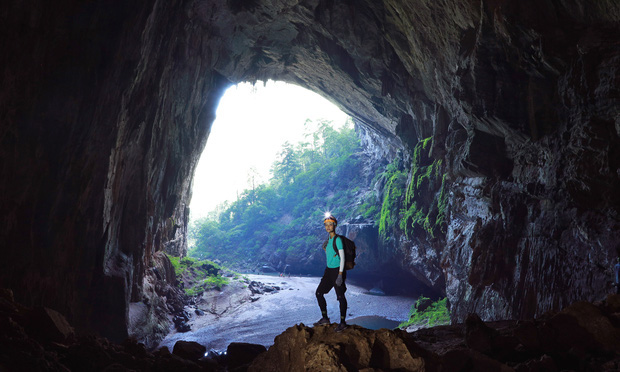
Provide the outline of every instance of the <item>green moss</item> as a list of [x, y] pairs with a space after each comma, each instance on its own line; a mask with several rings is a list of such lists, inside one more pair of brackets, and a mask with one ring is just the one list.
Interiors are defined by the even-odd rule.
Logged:
[[[447, 194], [443, 172], [443, 163], [441, 159], [432, 159], [430, 152], [432, 148], [433, 138], [429, 137], [418, 142], [412, 152], [412, 158], [409, 173], [409, 180], [403, 171], [399, 170], [398, 158], [387, 166], [385, 171], [378, 176], [377, 180], [383, 179], [385, 183], [382, 202], [378, 214], [378, 226], [380, 236], [384, 238], [389, 235], [389, 231], [395, 227], [399, 227], [409, 239], [417, 228], [434, 238], [439, 233], [445, 233], [445, 224], [447, 204]], [[366, 211], [370, 214], [371, 208], [364, 207], [359, 209]], [[439, 188], [439, 192], [433, 193]]]
[[432, 142], [433, 137], [429, 137], [420, 141], [420, 142], [422, 145], [422, 149], [426, 150], [430, 142], [431, 144]]
[[203, 286], [204, 286], [208, 289], [217, 288], [218, 290], [222, 290], [223, 286], [229, 284], [229, 279], [220, 275], [215, 275], [217, 276], [213, 276], [206, 278], [203, 282]]
[[185, 289], [185, 293], [190, 296], [195, 296], [200, 295], [206, 291], [212, 289], [222, 290], [224, 286], [230, 283], [229, 279], [218, 274], [218, 275], [208, 277], [204, 279], [198, 284], [190, 288]]
[[204, 288], [203, 288], [199, 286], [195, 286], [193, 287], [184, 289], [184, 292], [189, 296], [196, 296], [200, 295], [204, 292]]
[[417, 310], [421, 302], [429, 300], [428, 298], [421, 296], [411, 308], [409, 320], [400, 324], [399, 327], [403, 328], [414, 325], [425, 327], [423, 328], [450, 324], [450, 320], [449, 311], [447, 307], [447, 299], [444, 298], [431, 304], [428, 308], [421, 312]]
[[167, 255], [174, 269], [176, 277], [177, 276], [178, 277], [182, 275], [183, 268], [182, 270], [180, 263], [180, 258], [169, 255]]
[[378, 221], [380, 217], [380, 210], [376, 203], [374, 195], [366, 198], [364, 202], [358, 206], [356, 210], [355, 215], [361, 215], [368, 219], [375, 220], [373, 221]]
[[[174, 268], [177, 281], [182, 288], [186, 286], [188, 287], [183, 289], [188, 296], [196, 296], [201, 294], [207, 290], [216, 288], [220, 290], [231, 281], [227, 278], [222, 276], [221, 272], [228, 272], [233, 276], [235, 280], [240, 280], [241, 276], [233, 271], [222, 267], [214, 262], [207, 260], [200, 260], [190, 257], [181, 258], [168, 255], [169, 258]], [[247, 281], [247, 276], [242, 279]]]
[[446, 175], [443, 175], [442, 180], [441, 189], [440, 187], [439, 195], [437, 199], [437, 209], [438, 211], [435, 222], [436, 228], [440, 230], [443, 233], [445, 233], [446, 225], [446, 211], [448, 204], [448, 193], [446, 190], [447, 187], [445, 183]]
[[[410, 237], [413, 231], [416, 226], [422, 229], [432, 237], [435, 237], [437, 230], [441, 228], [444, 220], [446, 203], [444, 199], [438, 198], [437, 204], [441, 201], [444, 213], [438, 213], [438, 205], [424, 205], [418, 202], [422, 192], [429, 189], [434, 189], [441, 176], [442, 160], [435, 160], [431, 161], [429, 144], [433, 141], [430, 137], [420, 141], [414, 148], [411, 167], [411, 177], [409, 181], [405, 197], [404, 209], [401, 211], [402, 217], [400, 225], [406, 236]], [[441, 215], [442, 220], [438, 223], [436, 218]], [[442, 191], [445, 180], [445, 178], [442, 178]]]
[[381, 208], [379, 223], [379, 232], [380, 236], [385, 237], [388, 231], [399, 223], [399, 205], [402, 198], [403, 190], [406, 177], [405, 173], [399, 170], [398, 171], [397, 160], [396, 160], [387, 167], [383, 175], [387, 180], [384, 190], [384, 196]]
[[410, 233], [410, 228], [418, 225], [422, 225], [425, 218], [426, 218], [426, 214], [423, 208], [418, 208], [417, 203], [413, 202], [407, 209], [402, 209], [402, 218], [400, 222], [400, 228], [408, 237]]
[[185, 257], [180, 260], [180, 264], [183, 266], [188, 267], [190, 267], [199, 260], [189, 257]]

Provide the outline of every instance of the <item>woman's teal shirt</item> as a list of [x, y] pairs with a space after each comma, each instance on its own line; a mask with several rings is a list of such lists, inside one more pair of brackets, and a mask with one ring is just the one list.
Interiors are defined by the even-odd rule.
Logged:
[[[328, 268], [340, 268], [340, 258], [338, 254], [334, 251], [333, 246], [333, 238], [330, 238], [326, 246], [326, 260]], [[336, 246], [338, 250], [343, 250], [342, 240], [337, 238], [336, 242]]]

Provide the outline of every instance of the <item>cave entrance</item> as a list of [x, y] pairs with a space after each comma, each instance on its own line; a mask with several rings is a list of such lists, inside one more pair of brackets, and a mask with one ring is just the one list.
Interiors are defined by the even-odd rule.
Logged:
[[[232, 340], [270, 345], [275, 336], [290, 326], [301, 322], [310, 324], [321, 316], [314, 294], [325, 266], [325, 253], [319, 248], [327, 236], [321, 221], [325, 211], [332, 211], [340, 221], [337, 232], [344, 235], [353, 232], [360, 243], [364, 239], [367, 245], [376, 245], [377, 234], [372, 232], [372, 216], [362, 223], [352, 217], [362, 213], [354, 207], [360, 204], [351, 183], [341, 184], [339, 180], [352, 180], [355, 186], [370, 193], [372, 176], [360, 176], [363, 165], [359, 136], [347, 115], [316, 93], [284, 83], [270, 81], [253, 84], [243, 83], [231, 88], [222, 96], [208, 141], [196, 170], [190, 207], [189, 259], [170, 258], [181, 268], [180, 273], [185, 292], [193, 298], [184, 310], [185, 323], [180, 317], [174, 318], [177, 329], [192, 332], [215, 349], [224, 349]], [[361, 324], [367, 327], [386, 326], [386, 321], [392, 327], [405, 320], [415, 299], [410, 296], [385, 294], [375, 283], [389, 283], [389, 278], [380, 277], [362, 286], [360, 278], [367, 275], [363, 264], [347, 278], [348, 316], [351, 324]], [[340, 317], [335, 291], [331, 290], [326, 296], [328, 309], [332, 319]], [[185, 337], [184, 333], [169, 334], [161, 345], [172, 347], [176, 341]], [[256, 190], [256, 196], [251, 198], [248, 190]], [[210, 193], [220, 197], [209, 199]]]
[[268, 181], [271, 168], [286, 141], [293, 145], [305, 140], [305, 135], [321, 122], [330, 122], [332, 127], [341, 128], [349, 117], [332, 103], [317, 94], [299, 86], [279, 81], [270, 80], [265, 82], [259, 81], [255, 83], [240, 83], [228, 89], [221, 98], [217, 111], [217, 117], [212, 126], [208, 141], [195, 171], [190, 212], [190, 221], [214, 215], [218, 207], [223, 208], [222, 203], [236, 201], [241, 193]]

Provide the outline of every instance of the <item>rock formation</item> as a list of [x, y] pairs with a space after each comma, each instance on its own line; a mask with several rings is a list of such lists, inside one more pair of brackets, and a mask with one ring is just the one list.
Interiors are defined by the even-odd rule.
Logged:
[[618, 322], [619, 296], [613, 294], [604, 302], [597, 305], [583, 302], [574, 304], [557, 313], [549, 313], [537, 320], [524, 322], [512, 321], [485, 323], [475, 314], [470, 315], [464, 324], [437, 327], [408, 334], [404, 331], [370, 330], [353, 325], [341, 333], [335, 333], [332, 326], [319, 326], [312, 328], [302, 325], [291, 327], [275, 338], [275, 344], [265, 353], [259, 355], [250, 367], [249, 371], [373, 371], [379, 370], [424, 371], [555, 371], [567, 370], [586, 371], [616, 371], [620, 366], [620, 330]]
[[328, 326], [308, 327], [302, 324], [290, 327], [275, 339], [275, 343], [268, 351], [261, 345], [233, 342], [228, 346], [226, 354], [209, 353], [204, 345], [193, 341], [177, 341], [171, 352], [166, 346], [152, 353], [134, 339], [128, 339], [118, 345], [100, 337], [78, 335], [61, 314], [48, 308], [28, 308], [14, 301], [11, 290], [0, 289], [0, 369], [11, 371], [101, 371], [119, 370], [162, 371], [361, 371], [392, 370], [415, 371], [515, 371], [522, 372], [570, 370], [577, 371], [617, 371], [620, 367], [620, 295], [609, 295], [605, 301], [594, 304], [580, 301], [556, 313], [550, 312], [535, 320], [517, 321], [484, 322], [475, 314], [471, 314], [464, 324], [437, 327], [410, 333], [385, 329], [371, 330], [352, 325], [341, 333], [333, 332], [334, 325]]
[[[402, 267], [450, 299], [454, 321], [464, 321], [468, 313], [477, 312], [483, 320], [532, 317], [579, 300], [601, 299], [609, 289], [610, 265], [618, 253], [620, 192], [619, 40], [620, 3], [613, 1], [471, 1], [200, 0], [128, 1], [123, 3], [33, 0], [4, 2], [0, 9], [1, 78], [0, 99], [0, 245], [4, 251], [0, 266], [0, 285], [14, 289], [16, 298], [28, 306], [43, 305], [61, 311], [78, 330], [90, 330], [119, 341], [127, 336], [128, 303], [143, 301], [146, 272], [152, 267], [154, 254], [167, 249], [183, 256], [193, 170], [207, 139], [219, 99], [225, 89], [236, 82], [276, 79], [298, 84], [331, 99], [388, 148], [375, 147], [377, 159], [401, 149], [409, 161], [420, 139], [432, 138], [425, 157], [440, 161], [446, 195], [445, 231], [435, 237], [419, 230], [413, 238], [396, 232], [394, 249], [403, 257]], [[439, 185], [429, 185], [422, 203], [432, 204], [439, 192]]]

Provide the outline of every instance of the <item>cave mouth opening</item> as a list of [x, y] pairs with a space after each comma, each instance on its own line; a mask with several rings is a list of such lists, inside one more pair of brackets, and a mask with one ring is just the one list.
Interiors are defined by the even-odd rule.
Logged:
[[233, 202], [246, 190], [264, 183], [269, 180], [272, 167], [285, 143], [296, 144], [305, 140], [320, 122], [328, 122], [332, 128], [341, 128], [350, 117], [331, 102], [317, 94], [299, 86], [281, 81], [267, 80], [268, 81], [243, 82], [228, 88], [221, 98], [217, 110], [217, 116], [212, 125], [208, 140], [195, 170], [190, 207], [190, 220], [193, 221], [213, 214], [222, 203]]
[[[329, 121], [334, 128], [341, 127], [352, 118], [326, 98], [311, 90], [291, 83], [272, 79], [264, 81], [244, 81], [227, 88], [220, 97], [216, 111], [216, 116], [209, 133], [208, 140], [195, 170], [190, 205], [190, 230], [200, 218], [213, 219], [227, 207], [246, 190], [268, 181], [275, 160], [284, 143], [302, 141], [311, 129], [308, 125], [309, 121]], [[379, 288], [389, 295], [401, 295], [413, 297], [424, 295], [439, 299], [440, 293], [424, 284], [405, 270], [390, 268], [391, 275], [380, 274], [386, 270], [381, 269], [357, 279], [351, 278], [352, 282], [370, 290]], [[188, 235], [189, 254], [196, 250], [195, 233]], [[298, 270], [296, 274], [321, 276], [322, 271], [312, 270]], [[383, 137], [382, 133], [361, 123], [355, 123], [364, 125], [364, 130], [373, 132], [377, 136]], [[334, 205], [328, 202], [317, 213], [333, 209]], [[283, 266], [275, 269], [273, 273], [286, 272], [287, 265], [285, 261]], [[385, 161], [389, 162], [389, 152], [385, 152]], [[268, 262], [264, 262], [266, 267], [275, 266]], [[207, 258], [196, 254], [195, 258]]]
[[[244, 341], [266, 343], [282, 331], [280, 327], [318, 319], [320, 313], [314, 296], [322, 271], [309, 270], [292, 272], [293, 276], [278, 276], [283, 267], [267, 261], [259, 264], [276, 266], [269, 273], [240, 270], [214, 254], [208, 256], [198, 254], [196, 233], [191, 230], [205, 219], [214, 219], [228, 206], [242, 198], [244, 190], [253, 186], [251, 181], [266, 182], [271, 167], [284, 143], [304, 140], [304, 135], [316, 128], [308, 121], [331, 122], [330, 127], [336, 131], [352, 123], [349, 117], [329, 101], [315, 93], [300, 87], [276, 81], [267, 82], [241, 83], [229, 88], [221, 97], [207, 143], [195, 171], [190, 207], [189, 256], [221, 263], [221, 282], [227, 281], [230, 285], [218, 287], [218, 291], [206, 291], [196, 297], [186, 314], [194, 334], [207, 340], [212, 347], [222, 348], [237, 337], [245, 337]], [[358, 320], [368, 327], [387, 322], [393, 327], [404, 321], [415, 299], [410, 294], [393, 289], [403, 285], [387, 277], [379, 276], [361, 280], [351, 280], [350, 317], [354, 325]], [[254, 321], [259, 311], [253, 303], [269, 303], [272, 288], [276, 288], [285, 299], [269, 308], [275, 310], [282, 307], [291, 307], [284, 319], [276, 318], [276, 323], [261, 324]], [[323, 240], [326, 233], [322, 226], [323, 211], [330, 210], [339, 216], [342, 209], [332, 202], [326, 202], [310, 220], [316, 221], [317, 229], [300, 226], [293, 226], [288, 230], [303, 239], [311, 229], [315, 229]], [[253, 294], [246, 304], [247, 310], [243, 312], [225, 308], [239, 299], [245, 287], [249, 287]], [[329, 310], [336, 320], [338, 310], [333, 289], [326, 295]], [[169, 334], [160, 346], [171, 346], [184, 334]], [[372, 290], [375, 283], [387, 283], [381, 299]], [[237, 281], [237, 275], [233, 270], [250, 279], [246, 285]], [[213, 313], [227, 314], [222, 321], [208, 318]], [[183, 276], [184, 289], [194, 293], [187, 278]], [[295, 224], [285, 216], [276, 222]], [[217, 340], [206, 334], [207, 329], [218, 335]], [[324, 254], [315, 261], [325, 266]], [[362, 297], [371, 301], [362, 306], [360, 302]], [[383, 309], [386, 303], [390, 304], [390, 312]], [[253, 338], [246, 338], [245, 333], [254, 334]], [[249, 317], [253, 320], [238, 321]], [[366, 310], [371, 302], [375, 305]], [[357, 133], [351, 128], [354, 135], [359, 138]], [[284, 265], [284, 274], [289, 265]]]

